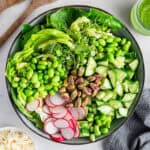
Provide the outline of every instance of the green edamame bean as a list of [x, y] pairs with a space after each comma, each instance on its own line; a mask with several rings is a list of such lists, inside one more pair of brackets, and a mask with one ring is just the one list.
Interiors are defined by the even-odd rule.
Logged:
[[33, 94], [33, 90], [26, 89], [24, 92], [27, 97], [31, 96]]
[[114, 38], [110, 36], [108, 36], [108, 38], [106, 40], [107, 43], [112, 43], [114, 40]]
[[55, 76], [52, 80], [52, 82], [57, 83], [59, 80], [60, 82], [60, 77], [59, 76]]
[[32, 58], [32, 61], [31, 62], [35, 64], [38, 62], [36, 58]]
[[39, 64], [38, 66], [37, 64], [37, 69], [41, 70], [45, 70], [46, 68], [46, 66], [44, 65]]
[[33, 84], [39, 82], [37, 73], [34, 73], [31, 79], [31, 81]]
[[81, 128], [87, 128], [88, 130], [89, 126], [89, 122], [87, 121], [80, 121], [79, 124]]
[[93, 143], [95, 140], [95, 135], [93, 134], [90, 135], [90, 139]]
[[54, 71], [51, 67], [49, 70], [48, 68], [48, 74], [51, 79], [54, 75]]
[[52, 97], [53, 94], [54, 96], [55, 94], [56, 93], [53, 89], [49, 91], [49, 93]]
[[95, 136], [100, 136], [101, 134], [100, 129], [99, 131], [99, 127], [100, 126], [96, 125], [94, 127], [94, 132]]
[[126, 37], [125, 39], [124, 37], [121, 41], [121, 45], [125, 45], [125, 44], [127, 41]]
[[101, 131], [102, 134], [107, 134], [109, 130], [108, 128], [102, 128]]
[[39, 61], [39, 64], [42, 65], [47, 65], [48, 64], [47, 61]]
[[100, 45], [104, 47], [105, 45], [106, 47], [106, 43], [104, 39], [99, 39], [98, 41]]
[[16, 88], [17, 87], [19, 86], [19, 83], [14, 81], [12, 83], [12, 87]]
[[128, 51], [129, 51], [131, 44], [131, 42], [129, 41], [123, 46], [123, 50]]

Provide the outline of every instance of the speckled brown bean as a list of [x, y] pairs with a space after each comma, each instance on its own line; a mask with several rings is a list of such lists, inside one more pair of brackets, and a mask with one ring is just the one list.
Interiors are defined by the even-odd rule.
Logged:
[[66, 87], [68, 86], [68, 84], [67, 79], [65, 79], [63, 84], [65, 88]]
[[64, 87], [63, 87], [58, 91], [61, 93], [62, 93], [66, 92], [66, 88]]
[[96, 77], [95, 76], [91, 76], [87, 78], [87, 81], [92, 82], [96, 80]]
[[75, 102], [75, 107], [81, 107], [82, 103], [82, 99], [79, 97]]
[[65, 101], [69, 101], [70, 99], [70, 97], [68, 93], [62, 93], [61, 96]]
[[99, 90], [94, 90], [92, 94], [92, 97], [95, 97], [97, 95], [98, 91]]
[[71, 73], [72, 75], [77, 76], [77, 70], [72, 70]]
[[70, 75], [68, 79], [68, 81], [67, 79], [69, 86], [70, 84], [73, 85], [74, 83], [74, 79], [72, 75]]
[[80, 67], [78, 71], [78, 76], [81, 77], [84, 75], [85, 69], [84, 67]]
[[81, 97], [84, 98], [87, 96], [85, 93], [82, 93]]
[[83, 99], [82, 106], [86, 106], [87, 105], [89, 101], [89, 97], [86, 97]]
[[75, 85], [70, 84], [71, 85], [68, 85], [67, 89], [70, 93], [71, 92], [75, 89]]
[[84, 82], [84, 79], [81, 77], [76, 79], [75, 84], [80, 84]]
[[84, 93], [88, 95], [92, 95], [92, 89], [88, 87], [84, 87], [83, 89]]
[[71, 94], [71, 100], [75, 100], [76, 96], [77, 98], [78, 92], [77, 94], [77, 89], [75, 89]]
[[78, 89], [83, 90], [83, 89], [85, 86], [85, 84], [81, 83], [83, 84], [79, 84], [78, 87], [77, 85]]
[[81, 97], [82, 92], [80, 91], [78, 91], [78, 95], [76, 96]]

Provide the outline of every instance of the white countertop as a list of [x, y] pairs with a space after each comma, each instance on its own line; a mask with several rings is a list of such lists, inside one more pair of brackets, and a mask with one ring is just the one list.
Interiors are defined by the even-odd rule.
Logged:
[[[0, 49], [0, 126], [15, 126], [20, 128], [24, 130], [32, 136], [34, 140], [37, 147], [37, 150], [47, 150], [51, 149], [60, 150], [82, 150], [84, 149], [89, 150], [93, 149], [94, 150], [102, 150], [101, 142], [94, 143], [89, 145], [73, 146], [64, 145], [55, 143], [44, 139], [35, 134], [26, 127], [20, 120], [17, 116], [9, 100], [6, 88], [4, 76], [4, 72], [7, 55], [11, 44], [14, 39], [19, 31], [20, 27], [18, 29]], [[137, 0], [59, 0], [59, 1], [52, 3], [52, 4], [41, 7], [34, 11], [25, 21], [26, 22], [30, 20], [39, 14], [51, 8], [69, 4], [81, 4], [95, 6], [103, 9], [111, 13], [123, 21], [128, 28], [134, 36], [141, 48], [144, 58], [145, 63], [146, 75], [145, 87], [149, 87], [150, 79], [150, 67], [148, 67], [150, 63], [150, 37], [143, 36], [135, 32], [131, 26], [129, 19], [129, 15], [131, 7], [136, 1]], [[11, 23], [15, 17], [16, 18], [23, 10], [27, 5], [28, 1], [24, 2], [24, 3], [9, 9], [4, 12], [5, 13], [0, 14], [0, 34], [6, 29], [7, 25], [11, 24]]]

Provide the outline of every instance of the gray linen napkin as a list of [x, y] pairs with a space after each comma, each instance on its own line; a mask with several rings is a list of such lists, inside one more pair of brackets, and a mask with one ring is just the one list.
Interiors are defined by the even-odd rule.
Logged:
[[150, 89], [145, 89], [143, 92], [142, 96], [138, 105], [135, 112], [131, 118], [118, 130], [107, 139], [104, 142], [104, 149], [107, 150], [150, 150]]

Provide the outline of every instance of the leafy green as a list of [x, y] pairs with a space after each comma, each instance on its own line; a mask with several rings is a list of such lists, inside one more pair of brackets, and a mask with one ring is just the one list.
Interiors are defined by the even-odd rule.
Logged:
[[113, 16], [99, 10], [92, 8], [89, 10], [88, 17], [89, 18], [94, 22], [98, 23], [98, 24], [107, 26], [111, 28], [113, 30], [118, 30], [123, 28], [124, 27], [122, 23], [117, 19]]
[[28, 40], [24, 47], [25, 50], [31, 48], [35, 48], [40, 47], [42, 48], [48, 46], [46, 45], [50, 45], [54, 43], [58, 43], [56, 42], [64, 44], [71, 48], [75, 47], [74, 46], [72, 42], [72, 40], [69, 35], [68, 35], [61, 31], [54, 29], [44, 29], [35, 34], [32, 34], [31, 38]]
[[71, 23], [79, 17], [80, 17], [86, 14], [86, 11], [84, 11], [80, 9], [76, 8], [72, 8], [68, 7], [69, 8], [64, 8], [60, 9], [54, 13], [52, 14], [48, 14], [46, 17], [47, 22], [47, 26], [50, 26], [55, 28], [59, 30], [65, 31], [70, 27]]
[[23, 49], [23, 48], [26, 43], [30, 38], [32, 34], [36, 33], [41, 30], [41, 29], [40, 25], [36, 25], [32, 27], [28, 24], [24, 24], [22, 29], [22, 33], [23, 33], [20, 39], [19, 44], [19, 49]]
[[20, 112], [21, 112], [31, 121], [35, 124], [37, 128], [42, 128], [43, 124], [41, 121], [40, 117], [38, 116], [40, 115], [38, 115], [34, 112], [31, 113], [26, 110], [26, 109], [21, 103], [17, 97], [14, 89], [12, 88], [11, 87], [11, 92], [13, 100], [15, 103]]

